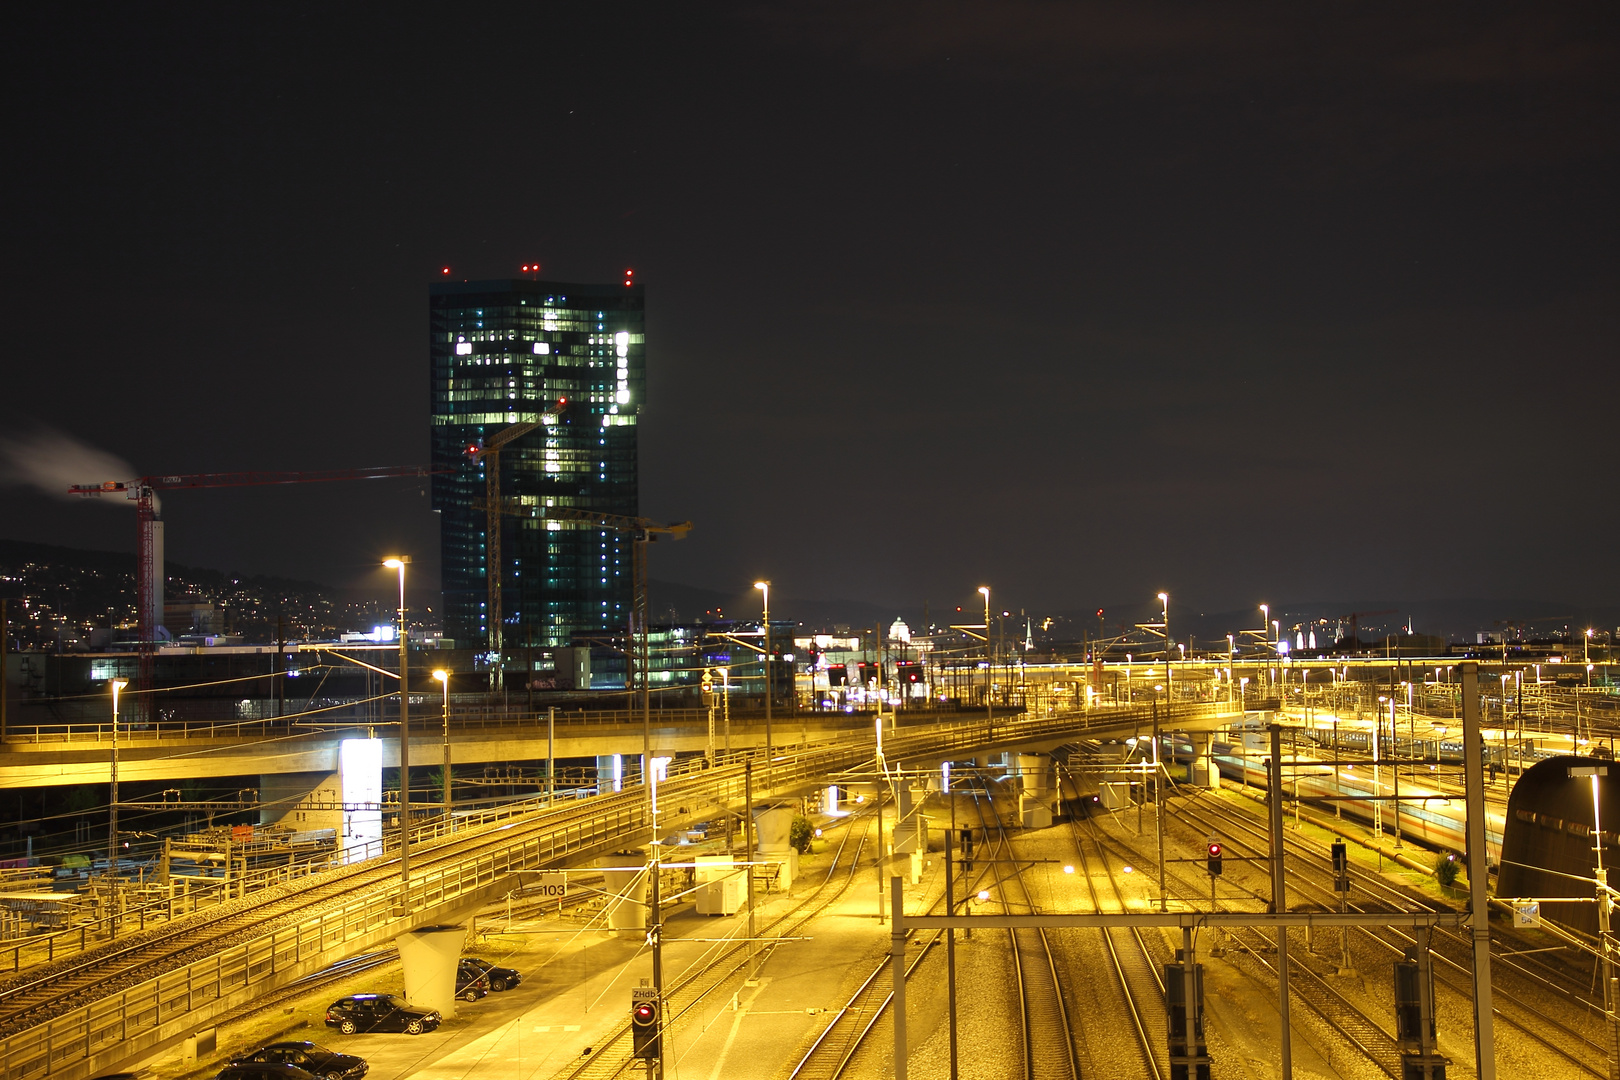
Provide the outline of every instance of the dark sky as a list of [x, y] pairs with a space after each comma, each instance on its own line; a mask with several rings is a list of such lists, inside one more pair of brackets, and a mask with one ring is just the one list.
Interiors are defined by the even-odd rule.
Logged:
[[[654, 577], [739, 591], [769, 575], [782, 595], [966, 605], [983, 582], [1008, 606], [1079, 608], [1170, 593], [1190, 605], [1233, 608], [1303, 596], [1536, 597], [1599, 605], [1620, 600], [1617, 482], [1617, 21], [1613, 4], [1160, 4], [1123, 3], [304, 5], [37, 5], [11, 12], [5, 43], [4, 382], [0, 426], [27, 466], [95, 481], [67, 438], [119, 457], [141, 473], [416, 463], [427, 460], [426, 288], [442, 264], [467, 278], [507, 276], [536, 258], [557, 281], [614, 280], [628, 266], [647, 287], [649, 400], [642, 433], [643, 513], [697, 524], [688, 542], [654, 550]], [[374, 560], [400, 549], [435, 567], [437, 524], [416, 484], [384, 483], [173, 494], [165, 503], [172, 560], [385, 588]], [[15, 486], [0, 490], [0, 536], [128, 550], [135, 530], [125, 508], [57, 502]]]

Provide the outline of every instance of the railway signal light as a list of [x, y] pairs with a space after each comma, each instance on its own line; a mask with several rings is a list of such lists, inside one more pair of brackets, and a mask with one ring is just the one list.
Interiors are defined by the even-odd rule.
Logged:
[[1350, 887], [1348, 856], [1346, 844], [1341, 840], [1335, 840], [1331, 846], [1332, 863], [1336, 884], [1336, 890], [1342, 892], [1348, 892]]
[[637, 987], [632, 989], [631, 1025], [633, 1040], [633, 1057], [640, 1060], [661, 1060], [660, 1032], [661, 1010], [657, 990], [651, 987]]
[[1206, 852], [1208, 872], [1212, 877], [1222, 875], [1222, 868], [1223, 846], [1218, 842], [1211, 841], [1207, 846]]
[[971, 828], [963, 828], [959, 831], [962, 850], [962, 864], [965, 871], [973, 871], [973, 832]]

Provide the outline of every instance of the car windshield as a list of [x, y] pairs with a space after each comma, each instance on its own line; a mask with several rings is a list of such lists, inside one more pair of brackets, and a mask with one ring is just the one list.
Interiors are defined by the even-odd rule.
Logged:
[[491, 962], [477, 958], [466, 958], [464, 962], [474, 966], [482, 970], [487, 970], [494, 966]]
[[402, 1008], [406, 1006], [406, 1001], [402, 998], [395, 995], [380, 995], [378, 999], [379, 1002], [393, 1008]]

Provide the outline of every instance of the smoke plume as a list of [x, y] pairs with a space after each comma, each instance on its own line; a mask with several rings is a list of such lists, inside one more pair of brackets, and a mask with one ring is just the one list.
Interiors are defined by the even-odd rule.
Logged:
[[89, 445], [65, 433], [48, 428], [42, 428], [27, 436], [0, 436], [0, 484], [34, 487], [52, 496], [67, 499], [69, 485], [95, 484], [110, 480], [127, 481], [139, 476], [134, 467], [117, 457]]

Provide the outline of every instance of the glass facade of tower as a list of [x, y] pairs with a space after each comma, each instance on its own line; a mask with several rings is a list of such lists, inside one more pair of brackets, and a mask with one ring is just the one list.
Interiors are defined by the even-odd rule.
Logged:
[[[432, 506], [440, 512], [444, 632], [461, 646], [484, 647], [489, 642], [486, 513], [480, 506], [488, 482], [482, 464], [466, 452], [512, 424], [539, 420], [543, 411], [566, 398], [562, 416], [504, 445], [499, 456], [501, 497], [535, 507], [569, 507], [628, 516], [639, 515], [637, 422], [645, 391], [642, 286], [569, 284], [518, 279], [435, 284], [430, 291], [431, 454], [434, 468], [453, 470], [432, 477]], [[502, 607], [505, 651], [566, 646], [576, 634], [623, 634], [631, 613], [633, 588], [630, 535], [571, 522], [501, 515]]]

